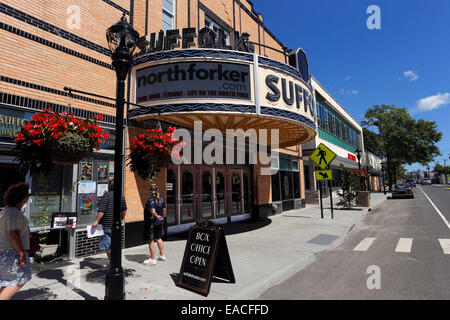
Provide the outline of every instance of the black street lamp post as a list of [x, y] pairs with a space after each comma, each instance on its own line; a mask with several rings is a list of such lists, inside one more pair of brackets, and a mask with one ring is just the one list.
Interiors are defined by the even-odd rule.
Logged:
[[123, 178], [123, 146], [124, 134], [123, 129], [125, 80], [132, 64], [132, 57], [139, 35], [126, 20], [125, 13], [120, 21], [115, 24], [108, 29], [106, 35], [109, 47], [112, 53], [112, 64], [116, 73], [117, 78], [116, 97], [116, 125], [114, 179], [113, 214], [113, 222], [111, 236], [111, 260], [110, 267], [106, 275], [105, 288], [105, 300], [121, 300], [125, 299], [124, 281], [124, 273], [121, 265], [122, 251], [121, 245], [122, 241], [121, 205]]

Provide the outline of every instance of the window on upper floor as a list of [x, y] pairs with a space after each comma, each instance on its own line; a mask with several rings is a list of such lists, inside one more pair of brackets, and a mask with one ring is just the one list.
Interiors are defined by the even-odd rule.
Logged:
[[227, 46], [231, 45], [230, 44], [230, 33], [223, 28], [219, 26], [219, 24], [209, 17], [205, 15], [205, 26], [210, 29], [214, 31], [216, 38], [216, 40], [219, 35], [219, 32], [223, 32], [224, 41]]
[[177, 0], [163, 0], [162, 21], [162, 30], [165, 31], [170, 30], [175, 28], [175, 1]]

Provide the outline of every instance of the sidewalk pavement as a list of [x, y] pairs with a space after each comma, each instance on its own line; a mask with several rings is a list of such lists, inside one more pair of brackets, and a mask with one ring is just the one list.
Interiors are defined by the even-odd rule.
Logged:
[[[222, 226], [225, 233], [236, 282], [232, 284], [222, 281], [212, 281], [210, 293], [208, 298], [176, 286], [176, 282], [183, 258], [187, 235], [169, 235], [169, 239], [165, 242], [165, 254], [167, 261], [159, 262], [154, 266], [146, 266], [141, 263], [148, 257], [149, 251], [147, 245], [124, 249], [122, 253], [122, 265], [125, 272], [125, 288], [127, 300], [225, 300], [254, 299], [271, 287], [287, 279], [309, 264], [315, 261], [317, 255], [326, 250], [338, 246], [345, 238], [355, 225], [359, 223], [368, 212], [367, 207], [356, 210], [334, 210], [334, 220], [331, 219], [329, 199], [324, 199], [324, 219], [320, 219], [320, 205], [308, 205], [303, 209], [285, 212], [258, 222], [244, 221], [230, 223]], [[15, 295], [14, 300], [34, 299], [39, 300], [103, 300], [105, 293], [105, 273], [104, 268], [107, 262], [106, 253], [81, 259], [63, 261], [44, 265], [33, 263], [33, 278]], [[382, 193], [371, 193], [371, 206], [372, 210], [388, 197]], [[333, 198], [333, 203], [337, 204], [337, 198]]]

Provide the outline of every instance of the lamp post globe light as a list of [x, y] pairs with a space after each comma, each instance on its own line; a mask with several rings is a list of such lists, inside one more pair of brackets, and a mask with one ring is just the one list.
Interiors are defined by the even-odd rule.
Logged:
[[120, 21], [110, 27], [106, 33], [107, 42], [112, 54], [112, 64], [116, 73], [117, 78], [116, 89], [116, 120], [115, 159], [113, 205], [113, 223], [111, 233], [111, 260], [110, 267], [106, 275], [105, 288], [105, 300], [121, 300], [125, 299], [124, 281], [124, 273], [121, 264], [121, 260], [122, 250], [121, 245], [122, 241], [121, 209], [122, 189], [123, 181], [122, 177], [123, 171], [123, 139], [124, 134], [123, 129], [125, 80], [132, 64], [132, 56], [139, 38], [139, 35], [127, 21], [124, 13]]

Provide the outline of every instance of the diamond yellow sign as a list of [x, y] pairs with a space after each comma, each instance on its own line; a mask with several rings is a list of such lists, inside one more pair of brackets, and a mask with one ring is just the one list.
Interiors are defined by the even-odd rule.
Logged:
[[332, 170], [317, 170], [319, 171], [315, 171], [316, 179], [317, 181], [322, 180], [332, 180]]
[[319, 144], [319, 145], [310, 156], [310, 159], [319, 166], [320, 169], [324, 169], [333, 161], [336, 156], [337, 155], [322, 143]]

